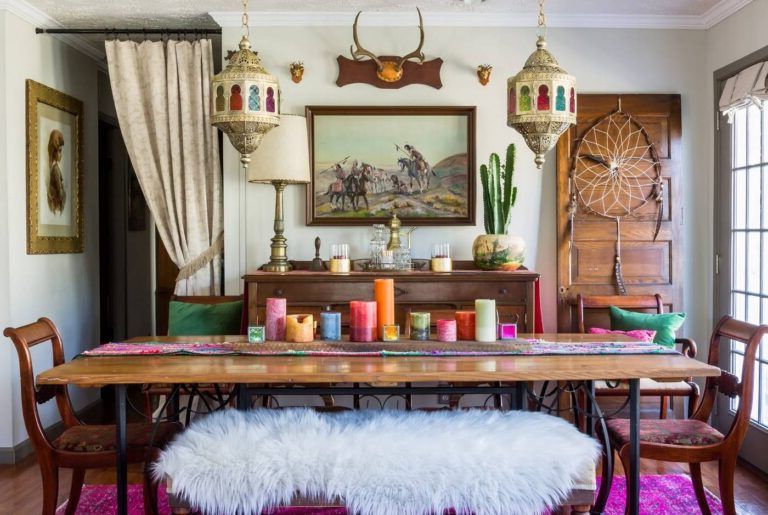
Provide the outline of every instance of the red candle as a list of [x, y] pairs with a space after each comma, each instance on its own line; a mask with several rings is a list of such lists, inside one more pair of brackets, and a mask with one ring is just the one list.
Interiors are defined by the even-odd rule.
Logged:
[[377, 303], [374, 301], [350, 301], [350, 341], [359, 342], [372, 342], [376, 340], [377, 336]]
[[457, 339], [461, 341], [475, 341], [475, 311], [458, 311], [455, 313], [455, 317], [457, 328]]
[[394, 279], [374, 279], [374, 290], [377, 307], [377, 317], [378, 339], [383, 340], [384, 338], [383, 330], [385, 325], [395, 325], [394, 295]]

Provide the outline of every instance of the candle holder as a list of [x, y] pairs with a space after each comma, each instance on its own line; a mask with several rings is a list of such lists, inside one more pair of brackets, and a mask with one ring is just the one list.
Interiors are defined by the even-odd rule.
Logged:
[[341, 313], [339, 312], [326, 311], [320, 313], [321, 323], [321, 339], [328, 341], [337, 341], [341, 340]]
[[331, 247], [329, 263], [329, 268], [331, 273], [349, 273], [351, 269], [351, 265], [349, 257], [349, 244], [332, 244]]
[[517, 323], [498, 323], [498, 338], [503, 341], [516, 340], [518, 335], [517, 328]]
[[400, 337], [400, 326], [396, 324], [388, 324], [383, 326], [382, 340], [386, 342], [395, 342], [399, 341]]
[[431, 270], [435, 272], [452, 272], [452, 260], [450, 256], [450, 243], [437, 243], [432, 246], [431, 263]]
[[257, 325], [255, 326], [248, 326], [248, 339], [249, 343], [265, 343], [265, 326], [261, 325]]
[[412, 312], [410, 315], [411, 326], [410, 339], [417, 341], [425, 341], [429, 340], [430, 334], [430, 313], [426, 312]]

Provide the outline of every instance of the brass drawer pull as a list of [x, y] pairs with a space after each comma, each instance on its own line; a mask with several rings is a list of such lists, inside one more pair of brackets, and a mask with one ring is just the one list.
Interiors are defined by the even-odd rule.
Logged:
[[499, 294], [502, 295], [507, 295], [508, 291], [507, 288], [502, 288], [500, 289], [499, 290]]
[[283, 289], [277, 288], [273, 290], [273, 294], [278, 297], [282, 297], [284, 293]]
[[395, 297], [400, 296], [408, 293], [407, 290], [397, 287], [394, 288]]

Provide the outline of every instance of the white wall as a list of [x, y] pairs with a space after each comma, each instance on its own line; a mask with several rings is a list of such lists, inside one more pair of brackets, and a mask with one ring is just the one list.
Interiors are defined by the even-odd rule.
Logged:
[[[6, 124], [0, 121], [0, 322], [10, 320], [9, 291], [9, 264], [8, 205], [9, 192], [8, 187], [8, 178], [5, 168], [7, 147], [6, 142]], [[13, 351], [11, 346], [4, 343], [0, 345], [0, 413], [12, 413], [12, 397], [13, 383], [9, 368], [9, 363], [13, 356]], [[0, 448], [12, 446], [13, 417], [0, 417]], [[0, 79], [5, 78], [6, 64], [5, 56], [6, 50], [5, 25], [5, 19], [7, 15], [4, 11], [0, 11], [0, 53], [3, 57], [0, 61]], [[0, 80], [0, 120], [6, 120], [6, 94], [5, 81]]]
[[[530, 245], [526, 265], [541, 273], [545, 329], [556, 328], [556, 269], [555, 152], [549, 153], [543, 171], [534, 169], [533, 155], [516, 132], [506, 126], [505, 79], [518, 71], [535, 47], [535, 30], [513, 28], [446, 28], [426, 27], [426, 58], [443, 57], [443, 89], [437, 90], [423, 86], [409, 86], [399, 90], [380, 90], [363, 84], [338, 88], [335, 84], [337, 72], [336, 55], [348, 53], [352, 35], [349, 27], [288, 27], [251, 30], [251, 40], [269, 70], [279, 78], [282, 90], [282, 110], [286, 113], [303, 113], [304, 105], [477, 105], [477, 166], [492, 152], [503, 152], [510, 141], [518, 146], [516, 182], [520, 193], [512, 214], [510, 232], [522, 235]], [[710, 135], [705, 131], [708, 114], [700, 109], [706, 102], [706, 88], [702, 86], [706, 64], [704, 31], [650, 30], [560, 29], [549, 29], [549, 47], [564, 68], [576, 76], [580, 92], [586, 93], [682, 93], [685, 230], [684, 263], [685, 306], [690, 316], [686, 333], [702, 342], [708, 335], [708, 301], [700, 291], [701, 278], [707, 273], [708, 256], [701, 254], [695, 214], [711, 210], [711, 195], [703, 196], [706, 186], [701, 182], [710, 156], [701, 150], [700, 141], [706, 141], [709, 150]], [[272, 187], [245, 183], [238, 166], [238, 156], [228, 143], [224, 152], [227, 292], [237, 292], [241, 287], [239, 275], [255, 270], [268, 259], [275, 196]], [[312, 259], [314, 251], [312, 242], [318, 234], [324, 242], [323, 253], [331, 242], [344, 241], [351, 243], [353, 257], [365, 257], [369, 232], [365, 227], [333, 228], [305, 226], [305, 187], [291, 185], [286, 192], [286, 229], [289, 256], [294, 259]], [[457, 259], [471, 259], [471, 242], [483, 229], [478, 180], [478, 226], [472, 227], [420, 228], [414, 233], [414, 255], [426, 258], [431, 242], [449, 241]], [[417, 37], [416, 28], [361, 27], [363, 44], [379, 53], [394, 54], [410, 51]], [[495, 66], [490, 84], [484, 88], [476, 81], [475, 66], [486, 62]], [[302, 60], [307, 68], [303, 82], [297, 85], [290, 81], [288, 66], [292, 60]], [[224, 29], [222, 50], [235, 48], [240, 36], [239, 29]]]
[[[99, 342], [98, 201], [98, 133], [97, 68], [95, 62], [50, 36], [35, 36], [34, 26], [6, 11], [3, 15], [2, 39], [4, 72], [0, 76], [5, 114], [0, 124], [5, 130], [3, 141], [7, 151], [0, 166], [2, 177], [7, 185], [0, 184], [0, 189], [7, 193], [7, 209], [0, 199], [0, 231], [3, 231], [3, 220], [7, 218], [7, 236], [0, 244], [0, 270], [8, 273], [7, 309], [0, 308], [0, 327], [15, 326], [31, 322], [42, 316], [50, 317], [58, 326], [63, 336], [67, 360]], [[33, 79], [81, 100], [84, 104], [84, 175], [85, 251], [81, 254], [44, 255], [26, 255], [26, 120], [25, 79]], [[0, 408], [4, 414], [0, 419], [0, 447], [10, 447], [28, 438], [23, 423], [18, 387], [18, 365], [9, 340], [5, 340], [0, 347], [0, 376], [4, 382], [0, 386]], [[97, 399], [98, 390], [71, 390], [76, 409]], [[50, 346], [41, 345], [32, 351], [38, 370], [50, 367]], [[50, 402], [40, 407], [43, 423], [49, 425], [58, 420], [54, 402]], [[11, 406], [4, 397], [12, 384]], [[3, 294], [3, 282], [0, 278], [0, 294]]]

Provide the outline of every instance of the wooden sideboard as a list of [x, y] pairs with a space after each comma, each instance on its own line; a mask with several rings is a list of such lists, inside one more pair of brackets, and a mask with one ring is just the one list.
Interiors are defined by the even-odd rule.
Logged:
[[383, 277], [393, 278], [395, 282], [396, 319], [404, 333], [409, 311], [427, 311], [432, 313], [433, 327], [438, 318], [449, 318], [455, 310], [474, 310], [474, 299], [483, 298], [496, 300], [501, 322], [518, 322], [520, 332], [533, 332], [535, 325], [535, 284], [540, 274], [525, 270], [510, 272], [487, 272], [479, 270], [467, 269], [446, 273], [438, 273], [426, 271], [402, 272], [352, 272], [348, 274], [333, 274], [326, 272], [295, 271], [283, 273], [258, 272], [244, 276], [248, 306], [249, 323], [255, 325], [264, 321], [266, 299], [272, 297], [287, 298], [289, 313], [308, 313], [318, 316], [321, 311], [338, 311], [342, 313], [343, 332], [348, 328], [348, 304], [350, 300], [374, 300], [373, 279]]

